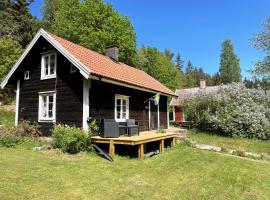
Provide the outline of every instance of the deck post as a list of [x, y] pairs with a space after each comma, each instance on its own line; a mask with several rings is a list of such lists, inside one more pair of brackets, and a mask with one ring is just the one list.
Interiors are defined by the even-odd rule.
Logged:
[[144, 159], [144, 144], [139, 144], [138, 147], [138, 157], [141, 161], [142, 160]]
[[110, 140], [109, 147], [109, 154], [110, 156], [114, 156], [115, 152], [115, 150], [114, 141], [112, 140]]
[[176, 138], [174, 136], [171, 141], [171, 147], [175, 146], [176, 140]]
[[160, 144], [159, 147], [160, 153], [163, 153], [164, 151], [164, 140], [160, 140]]

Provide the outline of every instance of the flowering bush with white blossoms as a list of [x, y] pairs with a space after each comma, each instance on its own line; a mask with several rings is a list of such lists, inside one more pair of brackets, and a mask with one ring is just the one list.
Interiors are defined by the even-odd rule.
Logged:
[[248, 89], [242, 84], [232, 84], [227, 86], [221, 86], [217, 92], [206, 94], [202, 92], [185, 100], [184, 107], [185, 114], [194, 122], [195, 127], [199, 128], [199, 129], [217, 133], [222, 135], [231, 136], [236, 136], [250, 138], [256, 138], [265, 140], [270, 139], [270, 91], [265, 91], [258, 89]]

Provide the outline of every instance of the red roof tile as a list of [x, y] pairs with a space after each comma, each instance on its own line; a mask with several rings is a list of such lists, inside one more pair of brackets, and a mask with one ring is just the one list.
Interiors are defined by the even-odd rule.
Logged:
[[78, 60], [86, 67], [90, 70], [91, 74], [115, 80], [124, 83], [142, 88], [148, 89], [153, 91], [175, 96], [173, 92], [165, 86], [143, 71], [127, 65], [121, 62], [117, 63], [108, 57], [86, 48], [66, 40], [50, 33], [49, 33], [54, 39], [56, 41]]

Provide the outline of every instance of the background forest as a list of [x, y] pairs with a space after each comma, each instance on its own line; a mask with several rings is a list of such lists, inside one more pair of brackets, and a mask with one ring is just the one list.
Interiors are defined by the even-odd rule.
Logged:
[[[29, 6], [34, 0], [2, 0], [0, 3], [0, 16], [1, 20], [0, 25], [0, 80], [2, 80], [36, 33], [40, 27], [45, 29], [45, 30], [78, 44], [103, 54], [108, 45], [115, 44], [119, 46], [120, 50], [120, 61], [142, 70], [152, 76], [171, 89], [197, 87], [200, 79], [205, 79], [208, 86], [215, 85], [226, 84], [234, 82], [242, 82], [240, 61], [235, 53], [231, 40], [226, 39], [221, 43], [220, 66], [216, 73], [212, 75], [208, 74], [204, 71], [202, 66], [194, 66], [191, 60], [183, 60], [180, 52], [173, 52], [168, 49], [160, 50], [155, 47], [145, 46], [137, 47], [135, 31], [130, 19], [116, 11], [111, 5], [106, 3], [102, 0], [45, 0], [42, 8], [43, 18], [39, 20], [33, 16], [29, 10]], [[270, 57], [269, 53], [270, 19], [265, 22], [264, 30], [253, 39], [254, 47], [265, 51], [266, 55], [265, 59], [257, 63], [251, 72], [252, 78], [244, 81], [248, 87], [261, 87], [269, 90], [269, 67]], [[9, 93], [5, 91], [1, 91], [1, 98], [7, 98]]]

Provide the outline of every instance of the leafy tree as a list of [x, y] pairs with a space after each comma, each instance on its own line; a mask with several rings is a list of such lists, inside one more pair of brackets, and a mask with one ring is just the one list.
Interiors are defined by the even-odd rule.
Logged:
[[[18, 42], [13, 40], [10, 38], [8, 38], [0, 37], [0, 61], [1, 59], [0, 66], [0, 81], [2, 81], [5, 76], [14, 64], [22, 52], [22, 49]], [[6, 89], [4, 90], [0, 90], [0, 101], [5, 104], [10, 102], [12, 101], [14, 97], [14, 93], [12, 90]]]
[[59, 6], [59, 0], [44, 0], [44, 5], [41, 10], [44, 15], [42, 21], [42, 27], [47, 30], [51, 30], [52, 25], [55, 23], [55, 15], [58, 10]]
[[248, 89], [249, 88], [261, 89], [266, 90], [264, 91], [270, 90], [270, 83], [269, 79], [265, 78], [266, 77], [261, 78], [257, 78], [256, 76], [249, 79], [245, 78], [244, 81], [244, 83]]
[[31, 14], [28, 7], [33, 1], [34, 0], [2, 0], [0, 3], [0, 35], [1, 37], [5, 36], [9, 36], [20, 43], [21, 44], [24, 49], [26, 46], [31, 40], [38, 28], [38, 23], [36, 19]]
[[184, 61], [182, 59], [180, 54], [178, 53], [176, 56], [176, 66], [181, 73], [183, 73], [183, 67]]
[[253, 40], [254, 40], [254, 46], [259, 50], [263, 51], [266, 55], [263, 60], [256, 63], [256, 66], [254, 70], [253, 69], [253, 73], [259, 77], [261, 77], [269, 81], [270, 77], [270, 17], [268, 17], [264, 23], [263, 26], [263, 31], [256, 36]]
[[165, 47], [164, 54], [170, 58], [171, 60], [173, 57], [174, 55], [175, 54], [168, 49], [166, 48]]
[[4, 77], [8, 72], [14, 64], [22, 52], [22, 49], [20, 45], [15, 41], [10, 38], [8, 38], [0, 37], [0, 61], [1, 59], [0, 66], [0, 80], [3, 80]]
[[134, 66], [136, 61], [136, 36], [132, 25], [129, 18], [121, 15], [109, 4], [103, 2], [103, 0], [86, 0], [82, 1], [78, 0], [57, 0], [56, 5], [51, 5], [55, 2], [51, 0], [46, 0], [43, 8], [44, 16], [44, 22], [51, 32], [76, 43], [91, 49], [100, 53], [104, 53], [106, 46], [113, 44], [119, 45], [119, 60], [127, 64]]
[[184, 75], [179, 72], [170, 56], [166, 55], [166, 53], [164, 52], [160, 52], [157, 48], [151, 47], [146, 47], [142, 46], [138, 51], [138, 63], [137, 67], [150, 75], [171, 89], [182, 88], [184, 84]]
[[236, 54], [234, 53], [233, 46], [232, 42], [229, 40], [225, 40], [222, 44], [222, 49], [220, 59], [220, 66], [219, 70], [221, 81], [225, 84], [235, 82], [240, 82], [241, 80], [241, 72], [239, 59], [238, 59]]

